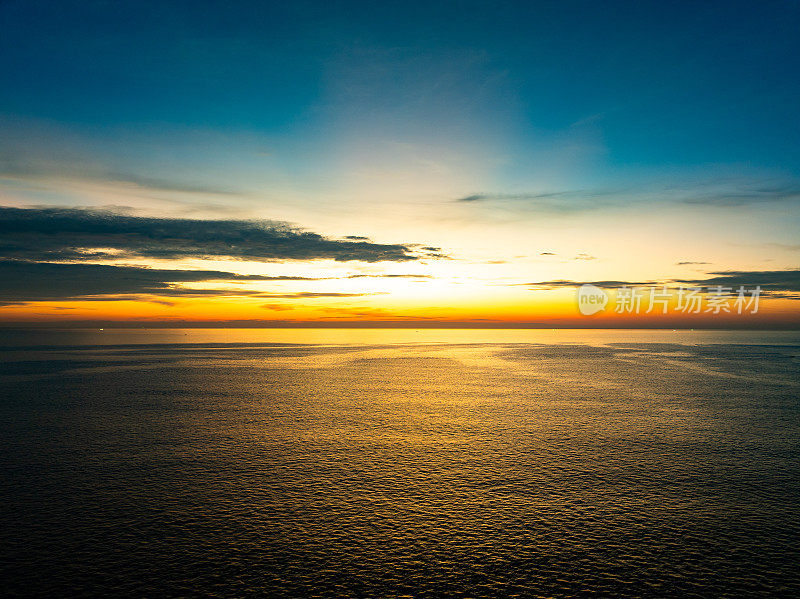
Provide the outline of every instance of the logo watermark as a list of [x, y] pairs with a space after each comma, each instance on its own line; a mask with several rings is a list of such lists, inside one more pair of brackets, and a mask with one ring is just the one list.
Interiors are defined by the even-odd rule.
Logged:
[[605, 290], [594, 285], [588, 284], [584, 284], [578, 290], [577, 294], [579, 311], [584, 315], [592, 315], [605, 309], [609, 300], [609, 295]]
[[613, 307], [613, 312], [620, 314], [648, 314], [655, 313], [666, 314], [670, 312], [686, 314], [719, 314], [723, 313], [738, 314], [754, 314], [758, 313], [761, 287], [746, 288], [742, 285], [736, 289], [724, 286], [692, 287], [683, 286], [672, 288], [666, 286], [640, 287], [632, 287], [624, 286], [617, 288], [613, 298], [609, 291], [590, 284], [584, 284], [577, 291], [578, 308], [581, 314], [589, 316], [600, 312], [609, 307]]

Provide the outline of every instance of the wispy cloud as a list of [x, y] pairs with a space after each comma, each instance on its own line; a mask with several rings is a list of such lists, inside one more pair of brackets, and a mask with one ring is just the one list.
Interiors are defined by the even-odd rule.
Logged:
[[354, 274], [346, 277], [351, 279], [356, 278], [405, 278], [424, 279], [428, 279], [433, 278], [432, 275], [424, 274]]
[[[161, 192], [169, 192], [205, 196], [223, 195], [228, 196], [238, 196], [245, 195], [243, 191], [216, 186], [196, 184], [177, 180], [171, 180], [145, 177], [131, 173], [105, 172], [101, 173], [81, 173], [80, 176], [70, 175], [65, 179], [90, 183], [103, 184], [144, 191]], [[46, 182], [56, 182], [65, 180], [63, 175], [33, 169], [9, 168], [7, 163], [4, 168], [0, 157], [0, 178], [8, 181], [35, 184], [40, 184]]]
[[757, 183], [745, 184], [738, 188], [722, 189], [711, 188], [706, 190], [700, 190], [694, 194], [689, 194], [681, 200], [685, 203], [725, 207], [732, 207], [773, 202], [800, 201], [800, 184], [793, 182], [791, 183], [767, 185]]
[[726, 208], [774, 202], [800, 202], [800, 182], [792, 181], [775, 182], [758, 179], [728, 179], [683, 182], [679, 184], [671, 183], [644, 183], [631, 187], [566, 190], [556, 190], [541, 192], [503, 193], [481, 192], [457, 198], [453, 202], [473, 204], [486, 203], [512, 205], [520, 209], [554, 213], [577, 213], [618, 206], [625, 206], [643, 203], [671, 203], [725, 207]]
[[595, 209], [607, 205], [619, 202], [619, 192], [600, 190], [591, 191], [587, 190], [580, 191], [558, 191], [538, 193], [479, 193], [457, 198], [454, 202], [461, 203], [493, 203], [512, 204], [518, 207], [546, 212], [562, 213], [579, 212]]
[[550, 280], [544, 281], [512, 284], [516, 286], [527, 286], [539, 290], [566, 288], [578, 287], [585, 284], [590, 284], [602, 288], [613, 288], [625, 286], [643, 286], [657, 284], [651, 281], [643, 282], [636, 282], [617, 280], [583, 281], [564, 280]]
[[[229, 183], [219, 184], [209, 177], [208, 171], [190, 173], [176, 160], [177, 156], [197, 155], [200, 147], [227, 147], [226, 135], [196, 128], [183, 131], [184, 139], [176, 146], [169, 144], [181, 132], [161, 127], [143, 127], [121, 128], [115, 130], [112, 141], [98, 135], [43, 120], [16, 118], [0, 115], [0, 183], [28, 185], [57, 191], [66, 182], [79, 186], [115, 187], [145, 195], [165, 192], [190, 196], [229, 196], [247, 195], [247, 191]], [[152, 143], [158, 139], [159, 151], [153, 151]], [[165, 168], [165, 157], [172, 168]]]
[[260, 293], [253, 295], [256, 297], [262, 297], [278, 299], [307, 299], [330, 298], [344, 298], [361, 297], [375, 295], [385, 295], [385, 292], [357, 293], [322, 292], [296, 292], [294, 293]]

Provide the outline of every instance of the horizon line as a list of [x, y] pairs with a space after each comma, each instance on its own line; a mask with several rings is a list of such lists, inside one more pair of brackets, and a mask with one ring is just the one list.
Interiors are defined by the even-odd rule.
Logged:
[[446, 322], [402, 321], [350, 321], [328, 322], [300, 321], [293, 322], [235, 321], [126, 321], [83, 320], [79, 321], [48, 322], [36, 321], [10, 321], [0, 322], [0, 331], [22, 330], [97, 329], [345, 329], [428, 329], [525, 330], [675, 330], [696, 331], [717, 330], [768, 331], [800, 331], [800, 323], [759, 323], [761, 326], [730, 326], [729, 322], [715, 326], [704, 323], [700, 326], [675, 325], [671, 326], [655, 326], [651, 324], [616, 326], [583, 325], [574, 323], [555, 325], [551, 323], [531, 322], [481, 322], [459, 321]]

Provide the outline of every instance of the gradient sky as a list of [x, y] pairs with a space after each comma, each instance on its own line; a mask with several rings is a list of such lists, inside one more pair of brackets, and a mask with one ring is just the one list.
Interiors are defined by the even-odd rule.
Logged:
[[[800, 322], [800, 39], [800, 2], [447, 2], [44, 2], [4, 0], [0, 2], [0, 316], [2, 322], [439, 322], [694, 326], [797, 326]], [[589, 322], [576, 311], [575, 285], [585, 283], [760, 285], [766, 291], [760, 315], [660, 319], [603, 314]]]

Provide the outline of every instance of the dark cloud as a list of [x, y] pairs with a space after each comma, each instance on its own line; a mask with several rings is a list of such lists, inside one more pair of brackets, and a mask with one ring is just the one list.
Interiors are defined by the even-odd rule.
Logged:
[[757, 286], [769, 295], [800, 293], [800, 269], [792, 269], [788, 270], [756, 271], [720, 271], [707, 273], [710, 277], [693, 279], [675, 279], [675, 283], [686, 285], [701, 286], [719, 286], [737, 288], [742, 285], [748, 289]]
[[[432, 259], [451, 260], [455, 260], [451, 255], [444, 253], [439, 253], [429, 252], [429, 253], [421, 255], [420, 259]], [[422, 264], [427, 264], [426, 262], [422, 262]]]
[[676, 286], [680, 285], [706, 288], [721, 286], [735, 290], [742, 286], [749, 290], [759, 285], [762, 291], [762, 295], [770, 297], [796, 299], [800, 298], [800, 269], [790, 269], [788, 270], [758, 271], [722, 271], [707, 273], [707, 277], [688, 279], [674, 279], [666, 281], [588, 281], [556, 280], [522, 283], [515, 285], [528, 286], [534, 289], [553, 289], [578, 287], [584, 284], [589, 284], [603, 288], [609, 288], [663, 285]]
[[706, 265], [710, 264], [709, 262], [697, 261], [682, 261], [675, 264], [680, 266], [684, 265]]
[[350, 275], [346, 278], [413, 278], [433, 278], [432, 275], [420, 274], [353, 274], [355, 275]]
[[153, 269], [134, 267], [88, 264], [36, 263], [0, 260], [0, 303], [15, 303], [33, 301], [59, 301], [97, 296], [143, 294], [176, 295], [173, 284], [222, 280], [229, 281], [258, 281], [271, 279], [257, 275], [240, 275], [229, 272], [207, 270], [203, 271]]
[[186, 258], [233, 258], [256, 261], [329, 259], [339, 261], [377, 262], [382, 261], [410, 261], [420, 259], [409, 244], [378, 244], [365, 241], [334, 240], [280, 222], [236, 220], [207, 220], [137, 217], [110, 212], [65, 208], [35, 208], [25, 209], [0, 207], [0, 257], [34, 261], [76, 260], [103, 257], [107, 248], [127, 256], [173, 259]]
[[174, 297], [250, 297], [270, 299], [305, 299], [362, 297], [372, 295], [383, 295], [385, 292], [359, 293], [317, 292], [304, 292], [274, 293], [231, 288], [213, 289], [195, 289], [174, 287], [157, 292], [159, 296]]
[[282, 299], [308, 299], [328, 297], [353, 297], [373, 294], [359, 293], [336, 293], [316, 292], [272, 293], [234, 287], [205, 289], [183, 288], [179, 284], [217, 281], [230, 283], [267, 281], [312, 280], [304, 277], [276, 277], [257, 275], [241, 275], [229, 272], [209, 270], [175, 270], [90, 264], [36, 263], [17, 261], [0, 261], [0, 304], [14, 304], [38, 301], [67, 301], [71, 300], [94, 301], [147, 301], [170, 304], [167, 300], [157, 298], [240, 296]]
[[[792, 292], [772, 291], [762, 292], [761, 294], [775, 299], [781, 299], [800, 300], [800, 292]], [[747, 289], [751, 289], [753, 287], [746, 287]]]
[[414, 248], [415, 251], [421, 252], [420, 258], [433, 258], [450, 259], [450, 256], [442, 252], [442, 248], [433, 246], [427, 246], [420, 244], [409, 244], [409, 247]]
[[543, 252], [539, 254], [543, 256], [554, 256], [557, 254], [550, 252]]
[[283, 294], [271, 293], [266, 293], [258, 294], [258, 297], [280, 298], [287, 299], [305, 299], [328, 298], [339, 298], [360, 297], [374, 295], [385, 295], [385, 292], [363, 293], [348, 293], [326, 292], [296, 292]]
[[335, 277], [314, 277], [292, 276], [264, 276], [258, 275], [258, 280], [271, 281], [307, 281], [330, 280]]

